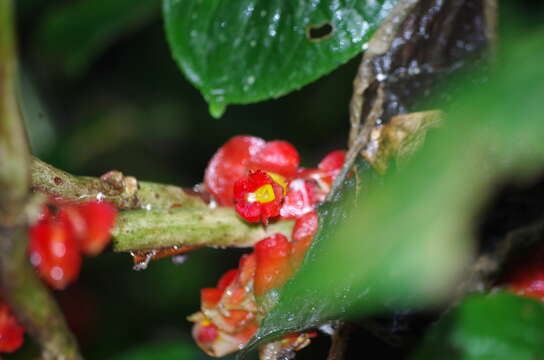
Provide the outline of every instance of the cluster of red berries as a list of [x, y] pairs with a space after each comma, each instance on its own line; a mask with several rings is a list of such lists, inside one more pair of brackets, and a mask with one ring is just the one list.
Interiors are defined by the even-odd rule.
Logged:
[[[108, 244], [110, 237], [110, 232], [114, 224], [117, 212], [114, 206], [106, 202], [91, 201], [82, 203], [72, 204], [67, 203], [44, 206], [38, 219], [29, 229], [29, 255], [30, 261], [40, 276], [48, 285], [57, 290], [62, 290], [77, 278], [81, 267], [81, 254], [95, 255], [101, 252]], [[8, 306], [0, 301], [0, 352], [11, 352], [17, 349], [23, 342], [23, 329], [12, 315]]]
[[44, 281], [57, 290], [61, 290], [76, 279], [79, 273], [81, 265], [81, 254], [96, 255], [101, 252], [108, 243], [110, 238], [110, 232], [114, 224], [117, 212], [114, 206], [107, 202], [91, 201], [77, 204], [62, 204], [56, 207], [56, 213], [52, 212], [48, 206], [44, 207], [39, 219], [30, 229], [29, 249], [30, 261]]
[[[233, 206], [239, 215], [248, 222], [261, 222], [266, 225], [271, 221], [296, 220], [290, 239], [281, 234], [274, 234], [256, 243], [253, 253], [244, 255], [240, 261], [239, 267], [224, 274], [214, 288], [201, 289], [201, 311], [189, 317], [194, 323], [193, 336], [200, 347], [209, 355], [219, 357], [241, 349], [254, 334], [265, 311], [261, 305], [266, 294], [282, 286], [299, 267], [318, 227], [318, 217], [315, 211], [316, 205], [324, 200], [344, 162], [345, 152], [341, 150], [333, 151], [324, 158], [315, 169], [299, 168], [300, 159], [297, 150], [286, 141], [265, 141], [259, 138], [248, 136], [236, 136], [223, 145], [212, 158], [205, 174], [205, 186], [220, 206]], [[297, 333], [285, 336], [281, 341], [281, 348], [286, 351], [295, 351], [307, 345], [315, 333]]]

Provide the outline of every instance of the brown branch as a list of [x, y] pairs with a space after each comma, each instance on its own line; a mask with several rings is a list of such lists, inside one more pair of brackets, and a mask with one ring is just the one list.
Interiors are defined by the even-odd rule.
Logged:
[[327, 360], [344, 360], [350, 335], [354, 331], [355, 327], [354, 325], [348, 322], [340, 321], [335, 325], [334, 332], [331, 339], [332, 343], [328, 354]]
[[373, 59], [386, 53], [390, 48], [392, 41], [396, 38], [405, 18], [407, 17], [418, 2], [418, 0], [401, 0], [395, 7], [369, 41], [367, 50], [365, 50], [358, 72], [354, 80], [354, 85], [353, 92], [350, 104], [350, 118], [351, 128], [349, 136], [349, 143], [350, 150], [355, 144], [356, 140], [362, 132], [360, 129], [362, 120], [361, 116], [364, 104], [364, 92], [376, 78], [375, 71], [371, 63]]
[[48, 291], [38, 278], [28, 260], [27, 247], [27, 208], [31, 205], [29, 189], [30, 179], [29, 155], [25, 132], [20, 114], [16, 97], [16, 57], [12, 2], [8, 0], [0, 0], [0, 289], [2, 296], [9, 304], [24, 327], [41, 345], [43, 358], [49, 360], [57, 359], [70, 360], [81, 360], [76, 342], [66, 325], [62, 314]]

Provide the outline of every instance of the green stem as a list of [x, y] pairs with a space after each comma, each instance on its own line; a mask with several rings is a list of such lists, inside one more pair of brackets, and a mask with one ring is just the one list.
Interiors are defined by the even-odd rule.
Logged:
[[122, 212], [118, 217], [116, 225], [113, 231], [113, 242], [115, 251], [137, 251], [178, 246], [185, 246], [202, 245], [216, 247], [250, 247], [260, 240], [275, 233], [280, 233], [290, 237], [293, 226], [293, 221], [282, 221], [266, 226], [249, 224], [243, 220], [230, 208], [218, 208], [214, 209], [202, 208], [181, 207], [168, 210], [138, 210]]
[[207, 204], [200, 196], [190, 194], [185, 190], [176, 186], [159, 184], [148, 182], [138, 182], [132, 177], [125, 177], [119, 172], [111, 172], [99, 178], [76, 176], [55, 168], [34, 157], [31, 166], [31, 187], [33, 191], [41, 192], [52, 197], [68, 201], [79, 201], [97, 198], [107, 200], [113, 203], [121, 209], [136, 209], [143, 208], [147, 209], [158, 208], [166, 209], [181, 206], [206, 208]]
[[0, 291], [3, 299], [7, 301], [29, 334], [33, 336], [41, 345], [43, 358], [49, 360], [57, 359], [72, 360], [81, 359], [75, 340], [68, 329], [61, 312], [48, 291], [38, 278], [28, 260], [27, 247], [27, 208], [29, 204], [30, 167], [27, 141], [16, 97], [16, 58], [12, 2], [8, 0], [0, 0]]

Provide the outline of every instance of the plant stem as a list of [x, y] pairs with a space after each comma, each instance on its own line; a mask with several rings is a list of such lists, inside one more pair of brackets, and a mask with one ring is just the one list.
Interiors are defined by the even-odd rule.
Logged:
[[122, 173], [113, 171], [99, 178], [75, 176], [52, 166], [34, 157], [31, 164], [31, 187], [33, 191], [41, 192], [52, 197], [67, 201], [80, 201], [94, 199], [103, 199], [111, 202], [121, 209], [158, 208], [168, 209], [174, 207], [192, 207], [207, 208], [207, 204], [200, 196], [192, 195], [187, 191], [177, 186], [159, 184], [148, 182], [138, 182], [132, 177], [125, 177]]
[[281, 221], [268, 225], [266, 228], [259, 224], [249, 224], [241, 219], [231, 208], [218, 208], [214, 209], [204, 208], [181, 207], [167, 210], [140, 210], [126, 211], [119, 214], [113, 233], [114, 251], [138, 251], [179, 246], [188, 246], [201, 245], [215, 247], [250, 247], [260, 240], [275, 233], [280, 233], [290, 237], [293, 226], [293, 221]]
[[37, 277], [28, 260], [27, 247], [27, 208], [29, 204], [30, 167], [27, 140], [16, 97], [16, 58], [13, 16], [13, 8], [11, 0], [0, 0], [0, 290], [3, 300], [7, 301], [24, 327], [41, 345], [43, 358], [49, 360], [57, 359], [70, 360], [81, 360], [75, 340], [67, 327], [61, 312], [46, 288]]

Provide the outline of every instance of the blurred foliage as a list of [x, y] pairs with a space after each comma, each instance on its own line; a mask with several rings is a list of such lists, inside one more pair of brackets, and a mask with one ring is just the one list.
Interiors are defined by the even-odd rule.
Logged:
[[446, 360], [527, 360], [540, 358], [542, 354], [542, 347], [544, 343], [544, 305], [538, 301], [504, 293], [498, 293], [490, 295], [477, 295], [468, 297], [432, 326], [419, 349], [415, 353], [413, 360], [427, 360], [440, 358]]
[[363, 45], [398, 0], [358, 1], [335, 1], [329, 0], [286, 2], [279, 0], [260, 1], [252, 0], [220, 1], [189, 1], [165, 0], [163, 10], [169, 43], [177, 63], [191, 82], [198, 87], [210, 105], [210, 112], [217, 117], [222, 115], [226, 105], [233, 103], [247, 103], [278, 97], [299, 88], [329, 72], [362, 51]]
[[158, 15], [160, 0], [99, 0], [97, 1], [76, 1], [60, 5], [56, 4], [48, 9], [38, 29], [36, 42], [45, 58], [51, 57], [51, 62], [61, 67], [63, 71], [71, 75], [79, 73], [86, 69], [94, 59], [121, 36], [142, 25], [147, 23]]
[[346, 207], [346, 203], [328, 204], [320, 209], [321, 226], [307, 257], [298, 274], [286, 284], [275, 307], [265, 318], [255, 338], [259, 342], [287, 333], [317, 326], [331, 320], [385, 312], [401, 307], [420, 307], [443, 299], [453, 290], [456, 278], [468, 263], [474, 243], [471, 231], [475, 215], [492, 191], [492, 185], [499, 179], [506, 177], [522, 180], [544, 167], [544, 151], [541, 97], [544, 92], [544, 73], [540, 70], [544, 57], [544, 45], [540, 31], [513, 43], [506, 42], [485, 84], [473, 83], [474, 74], [465, 77], [465, 85], [454, 87], [455, 91], [445, 88], [440, 95], [446, 93], [454, 99], [452, 105], [442, 107], [439, 102], [427, 104], [428, 108], [443, 108], [448, 115], [444, 128], [430, 133], [426, 144], [405, 167], [384, 177], [383, 184], [362, 187], [357, 207], [347, 215], [335, 207]]

